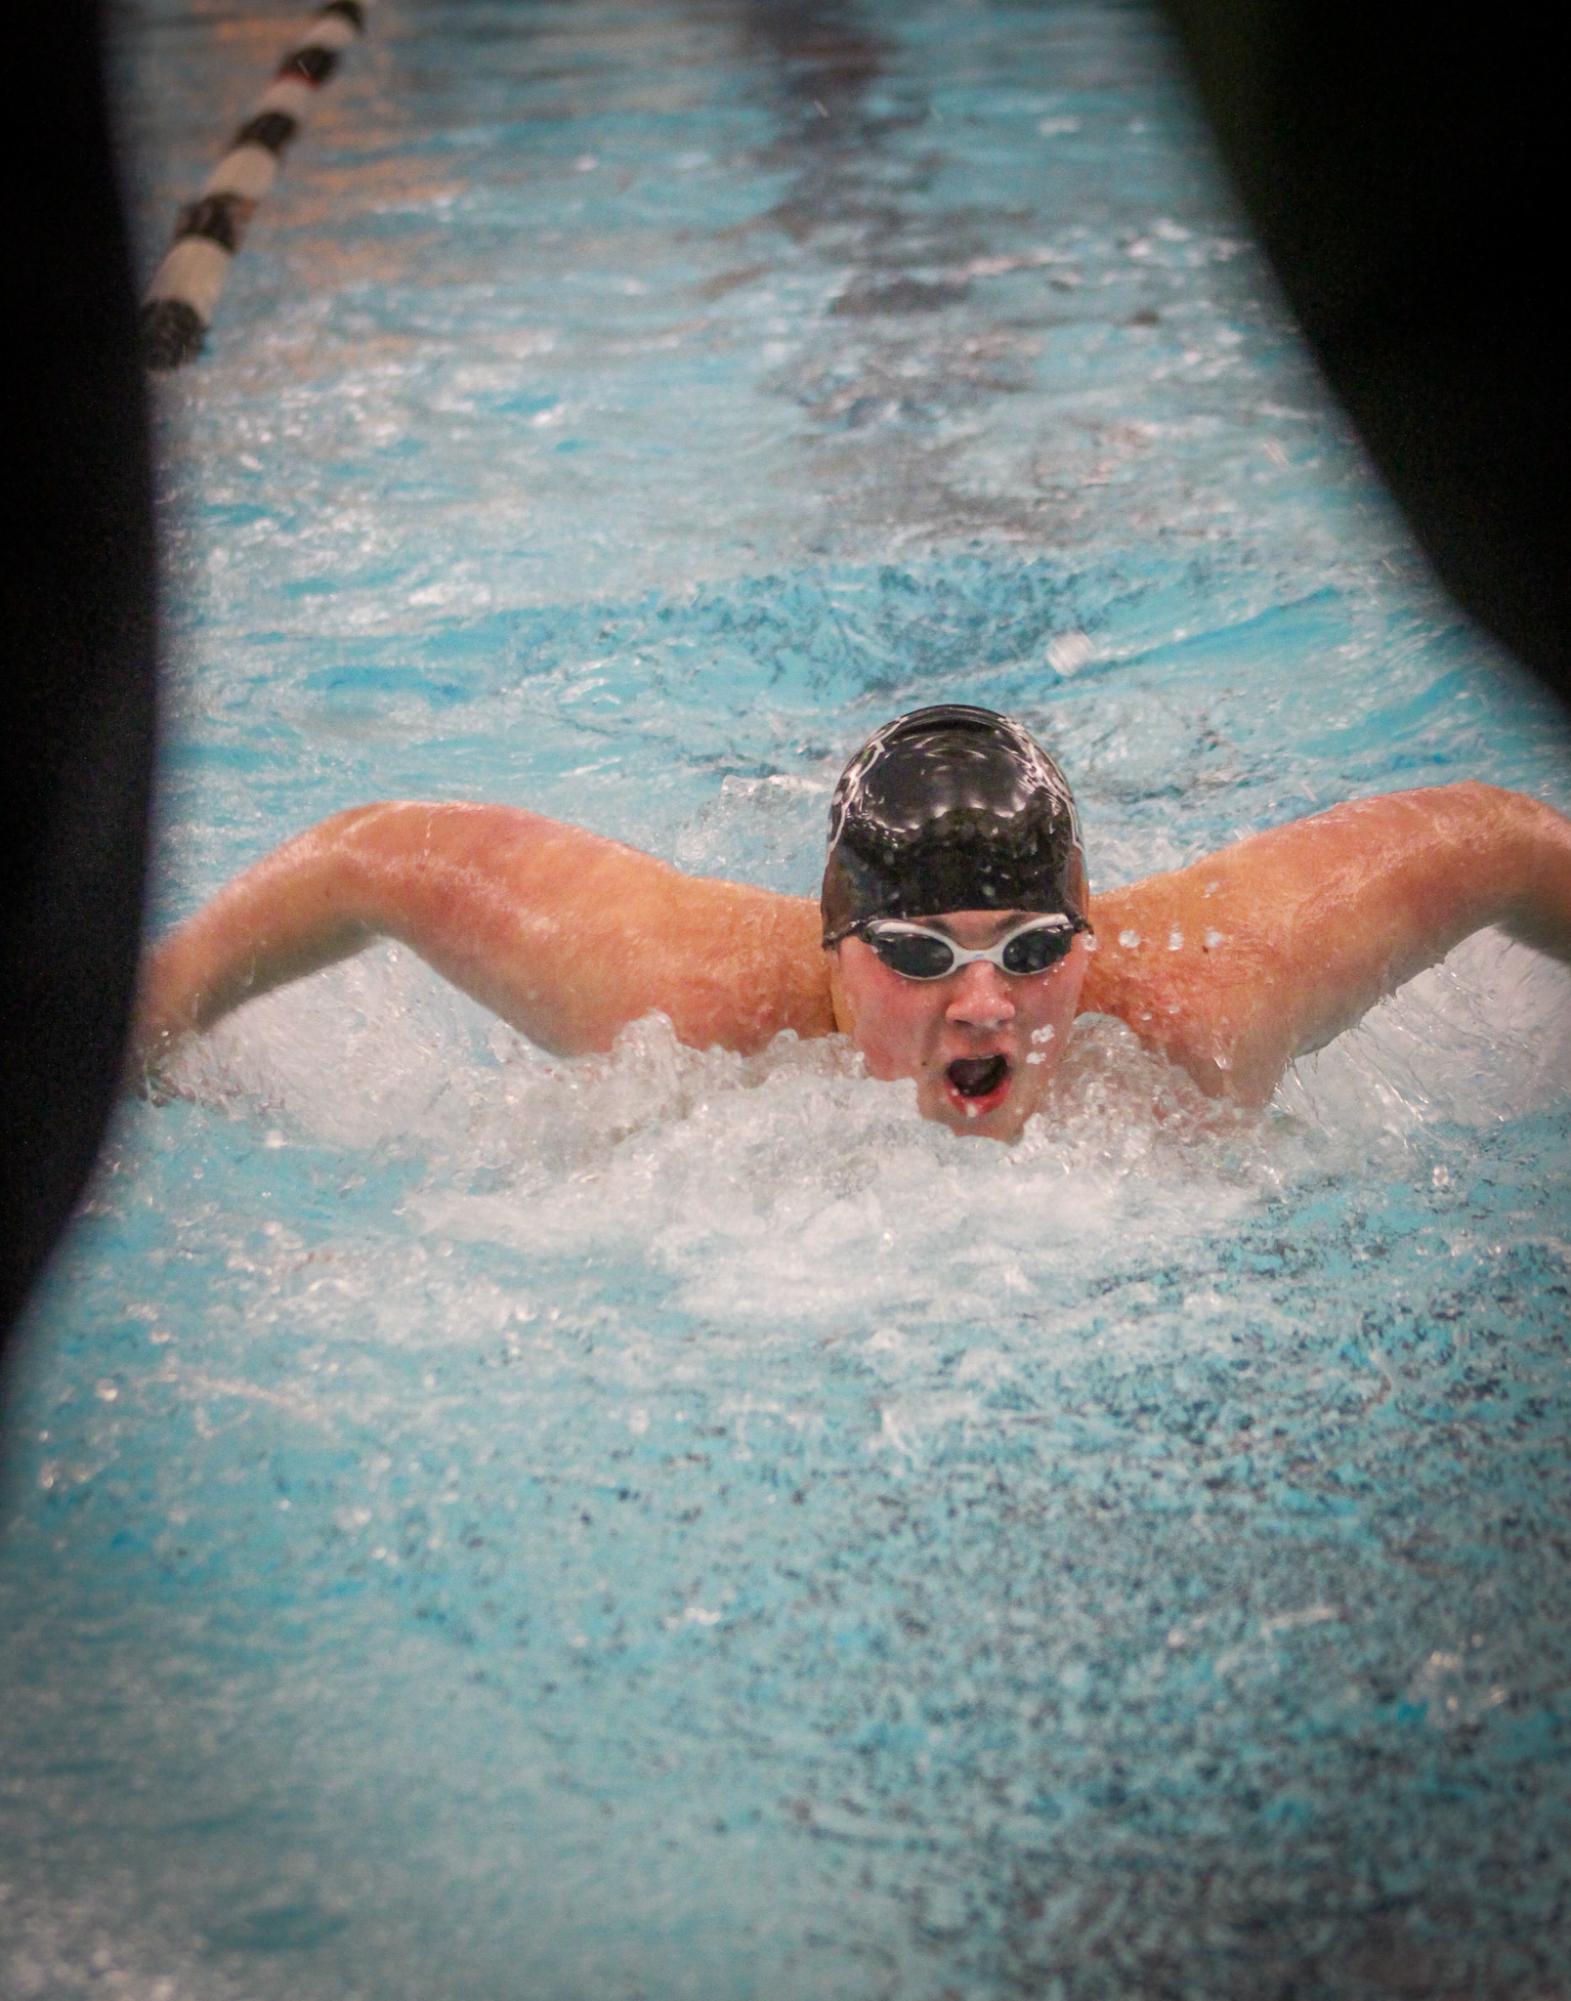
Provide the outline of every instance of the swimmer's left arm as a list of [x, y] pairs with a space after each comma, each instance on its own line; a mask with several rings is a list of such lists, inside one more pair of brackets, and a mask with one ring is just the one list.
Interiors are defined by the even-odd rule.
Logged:
[[[1357, 801], [1242, 841], [1185, 870], [1137, 885], [1098, 905], [1099, 979], [1127, 1000], [1110, 1008], [1191, 1071], [1212, 1094], [1264, 1103], [1293, 1057], [1312, 1052], [1355, 1023], [1369, 1008], [1483, 926], [1500, 925], [1512, 936], [1571, 965], [1571, 820], [1525, 795], [1469, 782]], [[1119, 935], [1142, 937], [1142, 954], [1119, 947]], [[1109, 939], [1109, 916], [1123, 919]]]

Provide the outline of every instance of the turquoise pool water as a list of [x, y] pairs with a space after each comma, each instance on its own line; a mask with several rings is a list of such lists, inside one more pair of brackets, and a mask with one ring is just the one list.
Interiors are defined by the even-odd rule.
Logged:
[[[187, 1060], [180, 1100], [127, 1110], [89, 1207], [42, 1299], [10, 1406], [0, 1588], [0, 1993], [164, 2001], [734, 1997], [1563, 1996], [1567, 1989], [1571, 1384], [1566, 1365], [1571, 981], [1487, 935], [1293, 1078], [1267, 1117], [1211, 1122], [1112, 1024], [1085, 1025], [1083, 1112], [1008, 1153], [953, 1141], [829, 1044], [743, 1060], [682, 1051], [652, 1022], [604, 1062], [548, 1062], [396, 953], [376, 953], [238, 1015]], [[374, 796], [504, 797], [620, 834], [696, 869], [812, 888], [831, 782], [850, 746], [900, 706], [951, 695], [1020, 710], [1056, 745], [1081, 794], [1095, 880], [1119, 881], [1348, 795], [1475, 774], [1571, 805], [1564, 728], [1435, 594], [1308, 368], [1208, 159], [1151, 16], [1129, 5], [390, 4], [329, 90], [240, 256], [205, 360], [159, 389], [171, 660], [159, 922], [313, 816]], [[147, 263], [290, 34], [291, 18], [145, 0], [113, 16]], [[1181, 1114], [1158, 1122], [1119, 1108], [1131, 1074]]]

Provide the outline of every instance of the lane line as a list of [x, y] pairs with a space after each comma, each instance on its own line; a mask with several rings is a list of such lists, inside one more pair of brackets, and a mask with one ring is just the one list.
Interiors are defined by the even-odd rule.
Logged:
[[231, 268], [257, 204], [273, 186], [283, 156], [309, 115], [318, 91], [334, 74], [343, 53], [362, 35], [373, 0], [328, 0], [284, 58], [195, 200], [180, 209], [170, 246], [144, 295], [140, 324], [143, 362], [151, 369], [171, 370], [195, 358], [201, 350]]

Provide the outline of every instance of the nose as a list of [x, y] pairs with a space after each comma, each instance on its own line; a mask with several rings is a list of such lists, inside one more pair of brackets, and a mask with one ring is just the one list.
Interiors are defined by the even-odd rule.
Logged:
[[945, 1011], [946, 1019], [954, 1024], [981, 1030], [997, 1030], [1013, 1020], [1016, 1010], [1006, 978], [998, 968], [985, 961], [975, 961], [961, 970]]

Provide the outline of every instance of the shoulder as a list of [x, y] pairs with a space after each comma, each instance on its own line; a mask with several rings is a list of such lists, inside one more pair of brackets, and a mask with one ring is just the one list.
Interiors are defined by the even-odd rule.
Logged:
[[1356, 800], [1239, 840], [1191, 865], [1098, 897], [1092, 906], [1098, 946], [1082, 1006], [1118, 1015], [1217, 1093], [1263, 1101], [1294, 1056], [1312, 1051], [1355, 1022], [1369, 1007], [1484, 924], [1501, 923], [1554, 949], [1571, 933], [1555, 916], [1554, 884], [1571, 876], [1571, 829], [1553, 810], [1521, 795], [1471, 781]]
[[1143, 1040], [1189, 1071], [1213, 1095], [1255, 1098], [1267, 1097], [1286, 1058], [1273, 1035], [1261, 1046], [1262, 997], [1281, 972], [1275, 925], [1258, 910], [1242, 907], [1225, 877], [1205, 864], [1156, 876], [1093, 898], [1095, 948], [1080, 1002], [1083, 1010], [1122, 1018]]
[[1392, 862], [1422, 838], [1432, 847], [1436, 801], [1412, 793], [1355, 801], [1241, 839], [1183, 868], [1149, 877], [1093, 900], [1097, 948], [1082, 1001], [1086, 1009], [1117, 1015], [1216, 1094], [1264, 1102], [1289, 1062], [1305, 1046], [1306, 1024], [1327, 984], [1336, 986], [1338, 1025], [1355, 997], [1359, 1013], [1388, 989], [1393, 932]]
[[689, 875], [650, 853], [580, 827], [511, 806], [391, 802], [345, 815], [337, 836], [360, 854], [379, 928], [404, 937], [441, 969], [549, 1049], [566, 1055], [607, 1048], [623, 1026], [654, 1011], [668, 1015], [684, 1043], [756, 1049], [787, 1027], [806, 1037], [833, 1028], [815, 903], [719, 878]]

